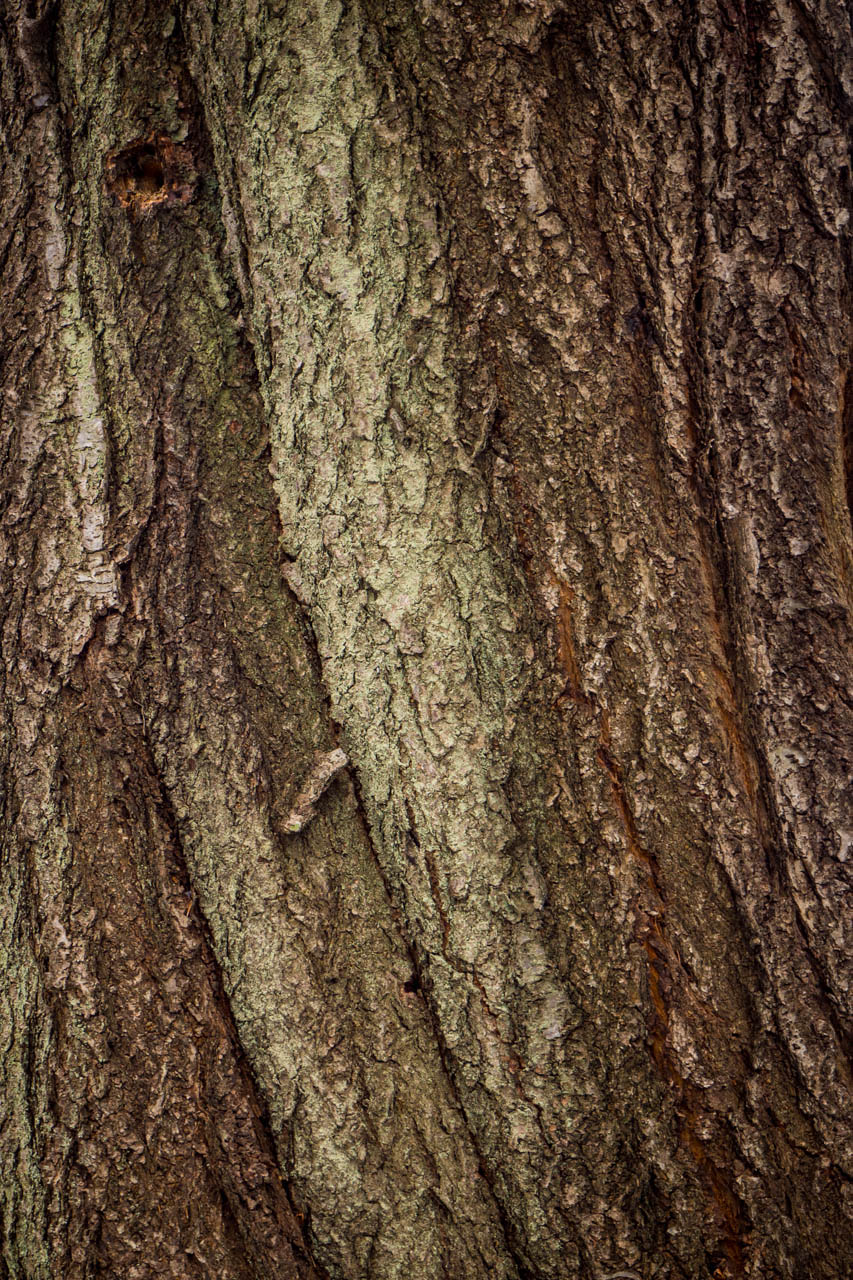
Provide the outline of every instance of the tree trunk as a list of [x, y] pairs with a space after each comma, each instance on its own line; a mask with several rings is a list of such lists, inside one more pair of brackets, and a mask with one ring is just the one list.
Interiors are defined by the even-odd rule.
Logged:
[[849, 883], [853, 408], [850, 125], [853, 93], [852, 13], [840, 0], [527, 0], [462, 4], [449, 0], [181, 0], [10, 0], [0, 22], [3, 662], [0, 1056], [0, 1275], [33, 1280], [123, 1277], [470, 1280], [834, 1278], [850, 1274]]

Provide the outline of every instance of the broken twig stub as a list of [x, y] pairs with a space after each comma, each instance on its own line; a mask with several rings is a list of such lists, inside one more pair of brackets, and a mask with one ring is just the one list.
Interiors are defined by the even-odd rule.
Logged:
[[290, 833], [300, 832], [316, 814], [316, 803], [336, 776], [348, 763], [348, 757], [340, 747], [317, 756], [296, 799], [293, 807], [285, 823], [285, 830]]

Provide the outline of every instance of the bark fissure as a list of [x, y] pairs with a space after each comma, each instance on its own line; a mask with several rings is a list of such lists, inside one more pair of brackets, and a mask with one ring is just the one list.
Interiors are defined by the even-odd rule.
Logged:
[[[297, 1274], [309, 1280], [322, 1280], [326, 1273], [316, 1267], [300, 1225], [300, 1214], [294, 1204], [290, 1188], [280, 1175], [277, 1147], [266, 1103], [260, 1091], [251, 1063], [241, 1042], [225, 987], [224, 975], [213, 946], [209, 924], [201, 911], [193, 889], [189, 868], [182, 846], [179, 825], [154, 761], [146, 734], [142, 739], [149, 769], [159, 788], [158, 801], [163, 813], [176, 856], [179, 882], [187, 901], [185, 920], [189, 923], [194, 917], [203, 945], [203, 964], [210, 974], [215, 1005], [226, 1031], [249, 1105], [259, 1148], [272, 1174], [268, 1184], [273, 1191], [267, 1196], [283, 1237], [292, 1251], [298, 1265]], [[244, 1197], [242, 1204], [234, 1214], [234, 1225], [249, 1250], [253, 1242], [247, 1236], [245, 1225], [247, 1217], [258, 1215], [257, 1190], [254, 1197]], [[259, 1273], [270, 1263], [265, 1251], [257, 1255], [256, 1263]], [[222, 1187], [222, 1194], [231, 1211], [227, 1189]]]
[[[427, 1011], [446, 1080], [455, 1102], [465, 1120], [470, 1140], [478, 1160], [478, 1170], [485, 1181], [493, 1198], [508, 1255], [514, 1265], [517, 1280], [534, 1280], [534, 1273], [527, 1269], [523, 1243], [517, 1240], [512, 1220], [503, 1208], [495, 1175], [478, 1145], [476, 1125], [471, 1123], [455, 1083], [455, 1075], [442, 1030], [441, 1021], [432, 999], [433, 985], [430, 972], [429, 957], [420, 954], [417, 938], [405, 927], [390, 887], [386, 882], [380, 858], [373, 844], [357, 774], [353, 774], [353, 782], [358, 804], [358, 809], [367, 844], [371, 849], [377, 872], [383, 884], [387, 901], [399, 935], [410, 959], [413, 976], [402, 983], [403, 991], [421, 1001]], [[407, 817], [411, 839], [420, 854], [414, 815], [407, 803]]]

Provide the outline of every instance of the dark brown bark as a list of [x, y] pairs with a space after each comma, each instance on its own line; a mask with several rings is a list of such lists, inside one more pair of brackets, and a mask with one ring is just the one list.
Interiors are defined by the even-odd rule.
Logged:
[[428, 4], [54, 3], [15, 0], [0, 25], [0, 313], [3, 330], [3, 756], [0, 1257], [10, 1277], [577, 1277], [841, 1279], [850, 1269], [849, 921], [851, 521], [850, 13], [841, 2]]

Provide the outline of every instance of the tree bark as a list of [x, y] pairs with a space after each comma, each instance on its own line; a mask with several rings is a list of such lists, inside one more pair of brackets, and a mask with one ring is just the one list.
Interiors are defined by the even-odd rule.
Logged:
[[10, 0], [0, 22], [3, 678], [0, 1047], [0, 1274], [34, 1280], [121, 1276], [458, 1280], [836, 1278], [850, 1270], [850, 814], [853, 381], [850, 230], [853, 22], [842, 0], [400, 2], [288, 0]]

